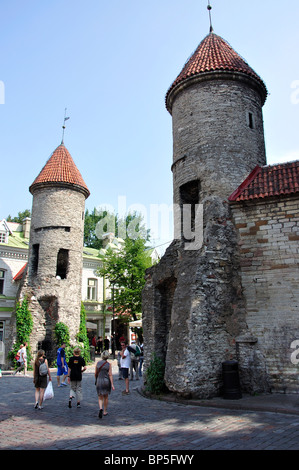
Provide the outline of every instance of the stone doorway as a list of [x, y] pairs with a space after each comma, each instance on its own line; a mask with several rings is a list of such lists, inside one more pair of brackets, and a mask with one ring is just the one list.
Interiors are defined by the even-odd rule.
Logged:
[[56, 358], [56, 354], [57, 346], [54, 331], [56, 324], [58, 320], [58, 301], [56, 297], [52, 296], [47, 296], [39, 299], [39, 303], [42, 309], [44, 315], [43, 322], [45, 326], [45, 334], [43, 339], [38, 342], [38, 349], [44, 349], [46, 357], [50, 366]]

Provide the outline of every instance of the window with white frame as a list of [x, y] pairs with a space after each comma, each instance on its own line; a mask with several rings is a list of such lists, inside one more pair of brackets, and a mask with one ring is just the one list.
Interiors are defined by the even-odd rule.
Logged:
[[0, 294], [3, 294], [4, 292], [4, 283], [5, 275], [5, 271], [0, 269]]
[[0, 340], [1, 342], [4, 341], [4, 322], [2, 321], [0, 321]]
[[88, 279], [87, 292], [87, 299], [90, 300], [96, 300], [97, 298], [97, 283], [98, 283], [97, 279], [91, 278]]
[[0, 243], [7, 243], [7, 233], [5, 232], [0, 232]]

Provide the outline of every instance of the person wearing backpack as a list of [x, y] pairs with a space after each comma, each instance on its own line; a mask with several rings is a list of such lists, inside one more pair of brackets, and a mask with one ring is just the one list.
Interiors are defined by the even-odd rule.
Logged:
[[133, 380], [134, 371], [136, 376], [136, 380], [139, 380], [139, 360], [141, 352], [140, 348], [139, 347], [135, 342], [136, 341], [132, 341], [132, 345], [128, 346], [128, 351], [129, 349], [131, 357], [130, 372], [130, 380]]
[[34, 367], [33, 382], [35, 386], [35, 409], [42, 409], [42, 406], [45, 390], [47, 386], [47, 378], [49, 375], [49, 381], [51, 381], [51, 374], [48, 366], [48, 362], [45, 357], [45, 353], [43, 350], [39, 350], [34, 363]]

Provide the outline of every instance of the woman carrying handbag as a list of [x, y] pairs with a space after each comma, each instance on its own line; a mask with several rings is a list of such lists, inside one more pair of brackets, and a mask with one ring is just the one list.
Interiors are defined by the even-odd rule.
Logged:
[[96, 365], [95, 372], [96, 388], [98, 396], [99, 406], [99, 418], [102, 418], [103, 414], [105, 417], [107, 414], [108, 400], [108, 396], [111, 392], [111, 389], [114, 390], [112, 371], [112, 365], [108, 362], [109, 354], [108, 350], [102, 353], [102, 359]]
[[45, 357], [45, 353], [42, 349], [37, 352], [37, 356], [34, 363], [34, 369], [33, 382], [35, 386], [35, 409], [43, 409], [42, 405], [44, 397], [45, 390], [47, 387], [47, 377], [49, 374], [49, 381], [52, 381], [51, 376], [49, 368], [47, 359]]

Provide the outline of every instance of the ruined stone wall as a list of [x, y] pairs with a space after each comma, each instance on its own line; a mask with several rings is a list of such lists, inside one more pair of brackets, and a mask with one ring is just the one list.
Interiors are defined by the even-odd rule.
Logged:
[[165, 382], [169, 390], [184, 396], [201, 397], [201, 398], [219, 395], [222, 387], [222, 361], [236, 359], [236, 337], [246, 333], [245, 310], [240, 278], [237, 244], [237, 234], [231, 216], [229, 204], [214, 195], [204, 200], [204, 227], [203, 244], [200, 250], [185, 250], [185, 242], [177, 240], [169, 247], [159, 264], [147, 271], [147, 280], [143, 295], [143, 315], [145, 354], [147, 361], [154, 350], [166, 363]]
[[264, 376], [264, 383], [259, 383], [260, 389], [283, 392], [299, 392], [298, 375], [298, 366], [292, 363], [291, 356], [297, 350], [291, 346], [294, 341], [299, 340], [299, 223], [299, 198], [280, 197], [246, 203], [231, 204], [234, 218], [239, 237], [241, 276], [247, 311], [246, 319], [250, 333], [247, 337], [239, 338], [238, 347], [241, 371], [240, 377], [246, 387], [258, 390], [258, 383], [254, 379], [255, 374]]

